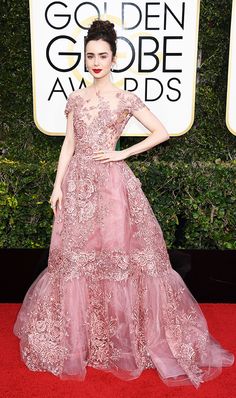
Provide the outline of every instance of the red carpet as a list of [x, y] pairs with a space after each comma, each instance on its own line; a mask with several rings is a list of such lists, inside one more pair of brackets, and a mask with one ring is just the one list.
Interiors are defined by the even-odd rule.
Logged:
[[[222, 374], [215, 379], [203, 384], [197, 391], [193, 386], [173, 387], [168, 387], [161, 382], [157, 372], [153, 369], [145, 370], [139, 378], [128, 382], [121, 381], [110, 374], [88, 367], [85, 382], [69, 381], [62, 381], [52, 374], [41, 372], [33, 372], [29, 370], [20, 359], [19, 346], [19, 340], [13, 334], [12, 329], [20, 304], [0, 304], [0, 341], [1, 345], [0, 360], [0, 398], [32, 398], [36, 397], [45, 398], [58, 398], [62, 397], [77, 398], [104, 398], [108, 397], [117, 398], [190, 398], [232, 398], [236, 397], [236, 364], [229, 368], [223, 368]], [[224, 347], [235, 354], [236, 350], [236, 304], [200, 304], [201, 307], [207, 319], [210, 332]]]

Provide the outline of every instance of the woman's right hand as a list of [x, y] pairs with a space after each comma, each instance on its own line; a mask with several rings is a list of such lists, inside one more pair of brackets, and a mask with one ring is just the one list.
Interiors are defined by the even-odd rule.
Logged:
[[61, 210], [62, 202], [62, 198], [63, 196], [62, 191], [60, 187], [54, 187], [54, 188], [51, 195], [49, 202], [50, 203], [55, 216], [57, 215], [58, 210]]

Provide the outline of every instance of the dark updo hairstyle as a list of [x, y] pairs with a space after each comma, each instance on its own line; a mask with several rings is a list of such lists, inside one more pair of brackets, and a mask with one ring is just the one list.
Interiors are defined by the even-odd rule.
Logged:
[[116, 54], [117, 47], [116, 43], [117, 37], [116, 32], [114, 28], [114, 24], [108, 20], [105, 20], [97, 19], [93, 21], [88, 30], [87, 36], [85, 38], [85, 47], [90, 40], [97, 40], [101, 39], [107, 42], [110, 46], [113, 56], [113, 58]]

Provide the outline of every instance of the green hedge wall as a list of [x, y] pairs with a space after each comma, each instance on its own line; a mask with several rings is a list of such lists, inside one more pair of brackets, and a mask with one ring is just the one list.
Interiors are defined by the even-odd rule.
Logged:
[[[198, 80], [196, 94], [195, 121], [190, 131], [182, 136], [172, 138], [166, 142], [146, 152], [128, 159], [127, 163], [142, 182], [144, 191], [147, 196], [161, 226], [169, 248], [201, 248], [236, 249], [235, 233], [236, 227], [235, 213], [236, 183], [236, 138], [227, 129], [225, 123], [225, 114], [229, 41], [231, 10], [232, 4], [230, 0], [216, 0], [212, 2], [201, 0], [199, 43], [199, 51], [202, 55], [198, 73]], [[0, 131], [1, 203], [0, 247], [23, 247], [36, 248], [49, 246], [52, 220], [52, 212], [48, 203], [54, 180], [63, 137], [54, 137], [46, 136], [37, 129], [33, 121], [32, 86], [30, 49], [30, 34], [28, 1], [3, 0], [0, 30], [2, 42], [1, 55], [1, 102], [0, 113], [1, 127]], [[121, 149], [139, 142], [143, 137], [121, 137], [120, 143]]]

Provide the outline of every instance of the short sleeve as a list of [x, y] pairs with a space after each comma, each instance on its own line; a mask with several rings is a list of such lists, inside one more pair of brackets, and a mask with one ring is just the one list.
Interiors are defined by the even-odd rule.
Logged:
[[74, 109], [75, 100], [75, 96], [73, 94], [75, 93], [71, 93], [69, 96], [67, 101], [66, 104], [65, 108], [64, 113], [66, 117], [67, 118], [68, 118], [68, 114]]
[[141, 110], [145, 108], [150, 109], [147, 106], [136, 94], [132, 93], [130, 100], [130, 111], [132, 115], [135, 111], [137, 111]]

